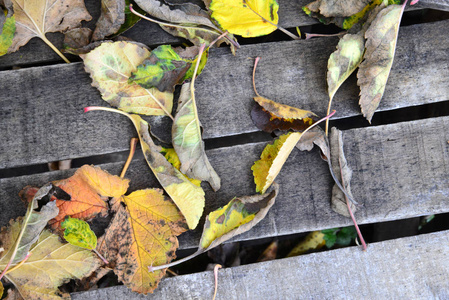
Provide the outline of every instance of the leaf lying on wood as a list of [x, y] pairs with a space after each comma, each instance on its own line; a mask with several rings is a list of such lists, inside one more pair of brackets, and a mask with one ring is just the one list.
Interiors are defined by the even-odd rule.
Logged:
[[31, 1], [11, 0], [13, 4], [14, 14], [16, 22], [16, 30], [12, 44], [8, 51], [10, 53], [17, 51], [22, 46], [26, 44], [32, 37], [39, 37], [67, 62], [70, 63], [49, 40], [44, 36], [48, 32], [61, 32], [73, 28], [78, 27], [81, 21], [88, 21], [92, 18], [86, 9], [83, 0], [35, 0]]
[[[128, 84], [136, 83], [145, 88], [149, 88], [156, 87], [159, 91], [166, 92], [164, 91], [174, 92], [174, 86], [182, 83], [186, 80], [191, 79], [193, 74], [193, 70], [197, 59], [199, 48], [195, 46], [184, 49], [179, 47], [173, 48], [169, 45], [162, 45], [151, 51], [151, 55], [138, 66], [136, 71], [132, 72], [132, 76], [128, 80]], [[203, 69], [207, 61], [207, 53], [201, 57], [201, 65], [199, 72]]]
[[391, 5], [380, 11], [365, 34], [366, 40], [366, 52], [364, 58], [365, 60], [360, 64], [357, 76], [359, 85], [361, 89], [359, 102], [363, 114], [369, 122], [370, 121], [382, 98], [394, 58], [399, 27], [403, 12], [406, 2], [402, 6], [396, 5]]
[[67, 50], [78, 49], [85, 47], [89, 45], [92, 35], [92, 31], [88, 28], [75, 28], [66, 32], [64, 36], [63, 49], [64, 47], [63, 52], [67, 53]]
[[[14, 269], [10, 269], [5, 276], [16, 288], [19, 292], [16, 299], [49, 299], [69, 298], [69, 294], [62, 294], [57, 288], [71, 279], [79, 279], [90, 274], [99, 267], [99, 261], [92, 252], [69, 244], [61, 243], [58, 235], [53, 234], [45, 229], [40, 235], [36, 243], [30, 249], [31, 256], [22, 264]], [[16, 221], [11, 221], [7, 228], [2, 228], [0, 235], [0, 239], [3, 243], [6, 252], [8, 252], [16, 239], [18, 238], [23, 222], [20, 220]], [[0, 268], [5, 269], [5, 255], [0, 260]]]
[[[8, 50], [12, 44], [13, 39], [16, 28], [15, 16], [13, 15], [6, 17], [8, 15], [4, 15], [5, 19], [3, 25], [4, 26], [0, 28], [1, 29], [0, 36], [0, 56], [4, 55], [8, 53]], [[0, 8], [0, 15], [3, 15], [3, 12]]]
[[96, 27], [93, 33], [92, 40], [95, 41], [102, 40], [106, 37], [114, 34], [120, 29], [122, 25], [125, 21], [125, 0], [101, 0], [101, 14], [96, 24]]
[[170, 264], [158, 266], [149, 266], [149, 270], [152, 272], [175, 265], [188, 260], [217, 246], [227, 241], [237, 235], [245, 232], [251, 229], [265, 217], [271, 207], [274, 203], [279, 191], [279, 186], [273, 183], [273, 190], [267, 194], [241, 197], [237, 197], [231, 200], [227, 205], [212, 212], [207, 216], [198, 250], [193, 254], [180, 260], [174, 262]]
[[202, 188], [195, 185], [183, 174], [179, 171], [171, 164], [167, 160], [161, 152], [162, 148], [154, 144], [149, 134], [149, 124], [137, 115], [131, 115], [115, 109], [100, 107], [88, 107], [84, 111], [99, 110], [103, 110], [110, 111], [122, 114], [128, 117], [133, 123], [138, 133], [143, 153], [148, 164], [161, 185], [178, 207], [185, 218], [190, 229], [194, 229], [197, 225], [202, 215], [205, 203], [204, 192]]
[[255, 37], [269, 34], [277, 29], [278, 19], [279, 21], [278, 12], [279, 6], [275, 0], [220, 0], [212, 0], [209, 7], [212, 12], [211, 16], [220, 26], [224, 30], [226, 30], [233, 34], [240, 35], [244, 37]]
[[[119, 35], [123, 33], [131, 28], [141, 20], [142, 19], [138, 16], [132, 13], [130, 9], [131, 0], [125, 0], [125, 7], [124, 11], [125, 19], [124, 23], [121, 26], [118, 31], [114, 33], [115, 36]], [[145, 14], [145, 12], [138, 7], [134, 8], [141, 14]]]
[[89, 224], [83, 220], [67, 217], [61, 224], [61, 228], [64, 229], [64, 239], [71, 244], [79, 247], [92, 250], [96, 248], [97, 244], [97, 238], [94, 232], [90, 228]]
[[102, 94], [102, 98], [110, 104], [124, 111], [148, 115], [166, 115], [171, 116], [171, 112], [173, 103], [173, 93], [163, 93], [154, 88], [150, 89], [143, 88], [137, 84], [129, 84], [128, 80], [131, 75], [142, 62], [150, 56], [150, 52], [145, 47], [135, 43], [125, 42], [116, 42], [112, 43], [104, 43], [87, 54], [79, 55], [84, 61], [85, 69], [90, 75], [93, 81], [92, 85], [98, 88]]
[[105, 254], [106, 259], [108, 259], [114, 267], [114, 271], [122, 282], [133, 291], [146, 294], [153, 291], [157, 286], [159, 281], [165, 274], [165, 270], [154, 272], [149, 272], [147, 266], [165, 264], [170, 262], [175, 256], [175, 252], [178, 247], [178, 241], [176, 237], [187, 229], [185, 220], [176, 207], [169, 199], [163, 196], [162, 190], [156, 189], [147, 189], [134, 192], [127, 196], [120, 197], [117, 201], [122, 202], [125, 206], [121, 205], [104, 235], [99, 241], [98, 251]]
[[347, 17], [355, 14], [363, 10], [365, 6], [369, 4], [372, 0], [317, 0], [311, 3], [306, 6], [309, 10], [320, 14], [326, 17]]
[[[161, 152], [168, 161], [178, 170], [180, 170], [181, 164], [181, 163], [178, 156], [176, 152], [173, 148], [162, 148]], [[197, 186], [201, 187], [201, 180], [195, 179], [193, 179], [189, 177], [187, 177], [191, 182]]]

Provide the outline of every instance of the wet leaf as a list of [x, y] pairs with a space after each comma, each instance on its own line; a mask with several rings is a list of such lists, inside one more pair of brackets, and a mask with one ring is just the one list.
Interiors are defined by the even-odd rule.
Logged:
[[97, 238], [94, 232], [90, 228], [89, 224], [82, 220], [68, 217], [65, 221], [61, 223], [61, 228], [64, 229], [64, 239], [71, 244], [79, 247], [92, 250], [96, 248], [97, 244]]
[[364, 61], [360, 64], [358, 74], [358, 84], [361, 89], [359, 102], [363, 114], [369, 122], [370, 121], [382, 98], [391, 68], [393, 62], [399, 27], [405, 4], [401, 6], [397, 5], [391, 5], [380, 11], [365, 34], [366, 40], [366, 52], [364, 56]]
[[219, 177], [211, 165], [206, 155], [204, 143], [202, 139], [202, 135], [194, 95], [192, 95], [190, 83], [185, 83], [182, 87], [177, 111], [172, 128], [172, 140], [173, 146], [181, 162], [181, 166], [180, 171], [190, 177], [200, 180], [209, 182], [212, 188], [216, 191], [220, 188], [221, 183]]
[[[178, 170], [180, 170], [181, 164], [181, 163], [177, 154], [173, 148], [162, 148], [162, 149], [161, 153], [165, 155], [163, 156]], [[201, 187], [201, 180], [193, 179], [188, 177], [188, 178], [191, 182], [197, 186]]]
[[[0, 56], [5, 55], [12, 44], [13, 39], [16, 28], [15, 16], [13, 14], [12, 16], [5, 18], [5, 19], [2, 29], [0, 33]], [[3, 14], [3, 12], [0, 8], [0, 14]]]
[[262, 194], [269, 188], [278, 174], [293, 149], [301, 137], [301, 133], [294, 132], [282, 135], [276, 139], [273, 143], [266, 146], [261, 155], [259, 160], [255, 162], [251, 169], [253, 171], [254, 179], [256, 186], [256, 191]]
[[288, 257], [290, 257], [304, 254], [310, 251], [317, 250], [321, 249], [326, 243], [325, 239], [325, 234], [319, 231], [313, 231], [308, 234], [304, 239], [291, 250], [287, 256]]
[[263, 97], [259, 96], [254, 98], [256, 103], [251, 112], [251, 116], [254, 124], [260, 129], [267, 132], [272, 132], [277, 129], [285, 131], [290, 130], [303, 131], [311, 125], [317, 120], [317, 116], [313, 112], [292, 107], [287, 105], [281, 104]]
[[121, 206], [98, 244], [98, 251], [104, 255], [114, 267], [114, 271], [122, 282], [133, 291], [146, 294], [154, 290], [165, 273], [165, 270], [149, 272], [147, 266], [165, 264], [175, 258], [175, 252], [178, 247], [178, 241], [176, 237], [187, 229], [185, 220], [172, 201], [163, 196], [163, 191], [158, 189], [147, 189], [134, 192], [127, 196], [123, 196], [119, 200], [126, 206]]
[[17, 0], [11, 0], [13, 4], [14, 14], [16, 21], [16, 30], [12, 44], [9, 49], [8, 53], [14, 52], [27, 43], [32, 37], [39, 37], [53, 49], [58, 52], [57, 50], [45, 36], [46, 32], [59, 32], [78, 27], [83, 20], [88, 21], [92, 18], [89, 14], [84, 5], [84, 1], [80, 0], [35, 0], [31, 1]]
[[[212, 12], [211, 16], [219, 25], [224, 30], [226, 30], [233, 34], [240, 35], [244, 37], [255, 37], [269, 34], [277, 29], [278, 19], [279, 21], [278, 12], [279, 6], [275, 0], [212, 0], [209, 8]], [[266, 20], [270, 21], [273, 25], [267, 22]]]
[[[154, 87], [163, 92], [167, 91], [172, 92], [174, 91], [174, 86], [182, 83], [186, 80], [191, 79], [193, 74], [194, 63], [196, 63], [198, 52], [198, 47], [189, 47], [185, 49], [179, 48], [173, 48], [169, 45], [162, 45], [153, 50], [148, 58], [143, 61], [132, 74], [128, 81], [129, 84], [136, 83], [145, 88], [150, 88]], [[199, 71], [203, 69], [207, 61], [207, 54], [202, 56], [201, 63], [201, 67]]]
[[[61, 243], [58, 235], [53, 234], [46, 230], [44, 230], [39, 237], [37, 242], [30, 248], [31, 255], [21, 266], [16, 269], [10, 271], [5, 276], [16, 288], [24, 299], [60, 299], [61, 296], [67, 298], [71, 297], [67, 294], [62, 294], [58, 289], [62, 284], [72, 279], [79, 279], [89, 275], [99, 267], [99, 261], [96, 256], [90, 251], [69, 244]], [[9, 247], [13, 245], [19, 234], [23, 223], [20, 221], [11, 221], [7, 228], [2, 228], [0, 235], [0, 239], [4, 244], [5, 250], [9, 251]], [[0, 259], [0, 268], [4, 269], [7, 261], [5, 261], [6, 255]]]
[[96, 27], [93, 33], [92, 40], [95, 41], [102, 40], [106, 37], [114, 34], [120, 29], [122, 25], [125, 21], [125, 0], [101, 0], [101, 14], [96, 24]]
[[173, 93], [163, 93], [154, 88], [150, 89], [143, 88], [137, 84], [129, 84], [128, 80], [131, 75], [142, 62], [150, 56], [150, 52], [143, 46], [139, 44], [127, 42], [115, 42], [113, 43], [104, 43], [87, 54], [79, 55], [84, 61], [85, 69], [90, 75], [93, 81], [92, 85], [96, 87], [100, 90], [103, 99], [113, 106], [127, 112], [149, 115], [162, 115], [171, 113], [173, 102]]

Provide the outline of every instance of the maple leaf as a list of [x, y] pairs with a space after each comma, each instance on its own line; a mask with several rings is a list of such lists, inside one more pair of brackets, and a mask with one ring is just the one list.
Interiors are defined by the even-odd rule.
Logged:
[[14, 14], [16, 22], [16, 31], [11, 45], [8, 50], [8, 54], [17, 51], [19, 47], [24, 46], [32, 37], [39, 37], [57, 53], [65, 62], [70, 63], [51, 42], [46, 38], [45, 34], [49, 32], [61, 32], [78, 26], [82, 20], [88, 21], [92, 18], [85, 8], [84, 1], [80, 0], [10, 0], [13, 4]]
[[212, 0], [209, 7], [212, 12], [211, 16], [220, 26], [224, 30], [226, 30], [233, 34], [240, 35], [244, 37], [255, 37], [269, 34], [277, 29], [278, 20], [279, 18], [277, 13], [279, 8], [279, 6], [275, 0]]
[[164, 93], [154, 88], [150, 89], [146, 89], [134, 83], [129, 85], [128, 80], [131, 75], [144, 60], [150, 57], [150, 52], [143, 46], [139, 44], [128, 42], [114, 42], [112, 43], [104, 43], [88, 53], [80, 55], [84, 62], [86, 72], [88, 72], [93, 80], [92, 85], [100, 90], [102, 98], [110, 104], [124, 111], [148, 115], [167, 115], [171, 117], [171, 113], [173, 102], [173, 93]]
[[[69, 294], [62, 294], [57, 288], [71, 279], [78, 279], [87, 276], [99, 267], [99, 261], [91, 251], [87, 250], [68, 244], [61, 243], [58, 235], [53, 234], [45, 229], [40, 235], [36, 243], [30, 249], [31, 254], [25, 262], [9, 270], [5, 276], [15, 287], [18, 291], [20, 295], [16, 294], [17, 298], [32, 299], [48, 299], [69, 298]], [[1, 229], [0, 238], [7, 253], [18, 237], [23, 223], [20, 218], [15, 221], [11, 221], [9, 226]], [[5, 268], [7, 255], [0, 258], [0, 268]]]
[[99, 238], [98, 251], [104, 254], [105, 258], [109, 260], [114, 267], [114, 271], [122, 282], [129, 288], [137, 292], [146, 294], [154, 290], [165, 273], [165, 270], [150, 273], [147, 266], [152, 265], [166, 264], [175, 258], [175, 252], [178, 247], [178, 241], [176, 237], [187, 229], [185, 220], [173, 202], [163, 196], [163, 191], [159, 189], [147, 189], [134, 192], [127, 196], [120, 197], [120, 201], [127, 207], [121, 205], [103, 237]]

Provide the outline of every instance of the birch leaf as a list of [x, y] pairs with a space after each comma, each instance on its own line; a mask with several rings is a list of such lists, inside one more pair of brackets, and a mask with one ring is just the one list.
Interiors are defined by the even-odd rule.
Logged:
[[61, 228], [64, 229], [64, 239], [72, 245], [91, 250], [95, 249], [97, 245], [97, 238], [94, 232], [90, 228], [89, 224], [82, 220], [68, 217], [65, 221], [61, 223]]
[[[233, 34], [240, 35], [244, 37], [255, 37], [269, 34], [277, 29], [278, 19], [279, 21], [278, 12], [279, 6], [276, 0], [212, 0], [209, 8], [212, 12], [211, 16], [220, 26], [224, 30], [226, 30]], [[265, 21], [270, 21], [273, 25]]]
[[150, 52], [144, 47], [136, 43], [124, 42], [115, 42], [113, 43], [105, 43], [86, 54], [80, 55], [84, 62], [86, 72], [88, 72], [93, 80], [92, 85], [100, 90], [103, 99], [113, 106], [118, 108], [123, 111], [148, 115], [169, 115], [172, 109], [173, 101], [173, 93], [164, 93], [154, 88], [150, 89], [143, 88], [137, 84], [129, 84], [128, 80], [131, 75], [144, 60], [150, 56]]
[[266, 191], [273, 182], [293, 149], [301, 137], [301, 133], [295, 132], [282, 135], [273, 142], [273, 144], [268, 144], [263, 151], [259, 160], [255, 162], [251, 169], [253, 171], [254, 179], [256, 186], [256, 191], [262, 194]]
[[195, 100], [192, 96], [190, 83], [185, 83], [182, 87], [177, 111], [172, 128], [172, 140], [173, 146], [180, 159], [181, 163], [180, 171], [190, 177], [200, 180], [209, 182], [212, 188], [216, 191], [220, 188], [220, 179], [207, 158], [201, 132]]
[[251, 112], [251, 117], [255, 125], [260, 129], [267, 132], [272, 132], [277, 129], [285, 131], [291, 129], [297, 131], [303, 131], [311, 125], [317, 120], [317, 116], [313, 112], [278, 103], [263, 97], [259, 96], [254, 98], [256, 103]]
[[381, 10], [369, 27], [365, 34], [366, 40], [366, 51], [363, 62], [361, 64], [357, 75], [358, 79], [358, 84], [361, 89], [359, 102], [363, 114], [370, 123], [372, 117], [380, 102], [383, 95], [388, 78], [393, 62], [400, 23], [406, 2], [402, 6], [396, 5], [391, 5]]
[[102, 40], [106, 37], [114, 34], [120, 29], [122, 25], [125, 21], [125, 0], [101, 0], [101, 14], [98, 20], [92, 37], [93, 41]]
[[[40, 235], [37, 242], [30, 248], [31, 255], [21, 266], [7, 273], [5, 276], [16, 288], [24, 299], [52, 299], [69, 298], [69, 294], [62, 294], [58, 289], [62, 284], [72, 279], [80, 279], [91, 274], [100, 265], [99, 260], [91, 251], [74, 246], [69, 244], [61, 243], [58, 235], [53, 234], [45, 229]], [[8, 228], [2, 228], [0, 236], [6, 251], [10, 250], [4, 245], [12, 245], [18, 236], [22, 225], [22, 221], [13, 221]], [[4, 270], [6, 263], [3, 256], [0, 262], [0, 268]]]
[[7, 52], [10, 53], [17, 51], [22, 46], [26, 44], [32, 37], [39, 37], [53, 49], [57, 51], [53, 44], [46, 38], [45, 34], [49, 32], [61, 32], [73, 28], [78, 27], [83, 20], [88, 21], [92, 18], [89, 14], [84, 5], [84, 1], [80, 0], [35, 0], [31, 1], [27, 0], [10, 0], [13, 4], [14, 14], [16, 22], [16, 32], [11, 46]]

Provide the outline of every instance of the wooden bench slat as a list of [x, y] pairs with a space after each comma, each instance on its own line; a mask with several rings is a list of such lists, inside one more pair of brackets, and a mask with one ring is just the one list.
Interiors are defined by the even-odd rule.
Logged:
[[[219, 269], [217, 299], [397, 299], [447, 299], [449, 295], [447, 280], [449, 276], [449, 250], [446, 242], [449, 237], [449, 231], [433, 233], [370, 244], [365, 252], [356, 247], [351, 247], [272, 261], [222, 269]], [[73, 299], [212, 299], [214, 292], [214, 276], [212, 271], [197, 273], [163, 279], [154, 293], [146, 296], [132, 292], [124, 286], [119, 286], [71, 294]]]
[[[2, 93], [0, 100], [0, 124], [2, 139], [0, 147], [0, 169], [52, 161], [122, 151], [128, 148], [128, 138], [134, 131], [126, 118], [105, 112], [83, 114], [83, 108], [90, 105], [107, 106], [96, 89], [91, 86], [91, 80], [80, 62], [68, 65], [64, 64], [0, 72], [0, 89]], [[258, 130], [252, 123], [250, 116], [254, 93], [252, 88], [251, 75], [254, 57], [262, 56], [257, 72], [256, 83], [260, 94], [285, 104], [311, 110], [320, 115], [325, 115], [328, 100], [326, 89], [325, 75], [328, 57], [335, 49], [337, 38], [249, 45], [242, 47], [235, 58], [227, 48], [212, 50], [208, 65], [197, 81], [196, 87], [199, 115], [204, 128], [204, 139], [254, 132]], [[379, 107], [381, 111], [449, 100], [449, 86], [446, 80], [449, 76], [448, 59], [449, 39], [445, 39], [449, 21], [434, 22], [401, 28], [396, 56], [384, 97]], [[334, 100], [333, 108], [337, 110], [336, 118], [341, 118], [359, 115], [358, 96], [359, 90], [353, 77], [341, 87]], [[162, 122], [169, 134], [168, 118], [150, 118], [158, 124]]]
[[[449, 176], [447, 172], [449, 165], [449, 117], [438, 118], [344, 131], [343, 136], [348, 164], [353, 169], [352, 190], [355, 199], [363, 205], [356, 214], [358, 222], [362, 224], [409, 218], [424, 215], [449, 212]], [[280, 193], [277, 200], [265, 219], [250, 231], [237, 237], [239, 241], [351, 225], [351, 221], [333, 212], [330, 207], [330, 196], [333, 183], [325, 162], [321, 160], [317, 151], [303, 152], [294, 149], [276, 180], [280, 185]], [[207, 153], [212, 164], [222, 180], [222, 188], [216, 193], [206, 189], [206, 213], [225, 204], [235, 196], [256, 194], [251, 167], [259, 157], [266, 143], [257, 143], [211, 150]], [[46, 173], [0, 180], [0, 224], [5, 225], [10, 219], [25, 214], [25, 207], [21, 205], [17, 195], [21, 188], [28, 184], [40, 186], [49, 181], [68, 177], [72, 171], [58, 171]], [[136, 160], [127, 172], [132, 184], [129, 191], [156, 186], [155, 180], [144, 160]], [[180, 244], [182, 248], [196, 248], [202, 228], [196, 230], [182, 235]], [[119, 174], [123, 163], [115, 163], [102, 166], [113, 174]]]

